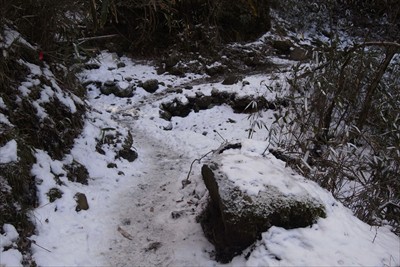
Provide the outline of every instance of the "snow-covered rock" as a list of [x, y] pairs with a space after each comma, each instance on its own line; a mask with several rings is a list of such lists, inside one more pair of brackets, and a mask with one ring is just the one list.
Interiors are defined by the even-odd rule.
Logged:
[[223, 262], [229, 262], [232, 258], [260, 238], [261, 234], [273, 226], [277, 226], [289, 229], [310, 226], [320, 217], [325, 217], [325, 210], [321, 201], [301, 185], [307, 181], [294, 174], [289, 174], [271, 158], [265, 158], [258, 154], [245, 151], [240, 143], [226, 145], [222, 150], [218, 150], [208, 162], [203, 165], [202, 170], [203, 179], [210, 195], [211, 200], [204, 213], [201, 220], [204, 231], [209, 240], [216, 246], [216, 259]]

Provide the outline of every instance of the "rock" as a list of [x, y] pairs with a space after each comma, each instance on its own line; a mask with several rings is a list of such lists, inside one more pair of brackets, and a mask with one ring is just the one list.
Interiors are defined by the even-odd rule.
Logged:
[[149, 79], [151, 80], [147, 80], [142, 84], [142, 88], [146, 91], [150, 93], [154, 93], [159, 87], [159, 83], [157, 79]]
[[102, 149], [102, 145], [99, 141], [99, 143], [97, 143], [95, 148], [98, 153], [102, 155], [104, 155], [107, 153]]
[[276, 49], [279, 55], [280, 54], [285, 55], [289, 55], [291, 51], [291, 47], [293, 47], [293, 44], [288, 40], [273, 40], [271, 46]]
[[196, 91], [195, 94], [197, 98], [203, 97], [204, 95], [204, 93], [200, 91]]
[[118, 62], [117, 64], [117, 68], [122, 68], [126, 66], [127, 65], [123, 62]]
[[139, 154], [135, 151], [131, 149], [127, 149], [125, 148], [117, 152], [117, 158], [123, 158], [129, 161], [130, 162], [132, 162], [137, 159], [138, 155]]
[[58, 199], [62, 198], [63, 193], [60, 189], [56, 188], [51, 188], [47, 194], [46, 195], [48, 196], [50, 203], [51, 203]]
[[65, 167], [67, 171], [67, 179], [73, 182], [77, 182], [86, 185], [88, 185], [88, 182], [89, 174], [85, 166], [74, 160], [71, 164], [65, 166]]
[[169, 125], [163, 127], [164, 130], [167, 131], [171, 131], [173, 128], [173, 126], [171, 122], [168, 124]]
[[181, 99], [176, 98], [171, 101], [162, 103], [160, 107], [163, 112], [168, 112], [165, 114], [169, 114], [172, 116], [186, 117], [192, 110], [192, 107], [187, 100], [187, 102], [181, 100]]
[[81, 193], [76, 193], [74, 197], [75, 201], [76, 201], [77, 205], [75, 210], [78, 212], [82, 210], [88, 210], [89, 208], [88, 202], [85, 194]]
[[171, 215], [172, 219], [177, 219], [184, 215], [185, 213], [185, 211], [175, 211], [171, 212]]
[[222, 83], [224, 85], [231, 85], [235, 84], [240, 81], [241, 78], [235, 75], [230, 75], [226, 77]]
[[169, 69], [168, 68], [168, 72], [172, 75], [183, 77], [185, 76], [185, 72], [186, 72], [184, 68], [180, 66], [174, 66]]
[[117, 168], [117, 164], [115, 163], [108, 163], [107, 166], [107, 168]]
[[117, 83], [113, 81], [106, 81], [100, 88], [100, 92], [105, 95], [109, 95], [114, 93], [114, 92], [118, 90], [117, 85]]
[[[322, 204], [299, 184], [298, 178], [278, 171], [279, 175], [267, 171], [276, 170], [276, 166], [269, 168], [263, 167], [273, 164], [261, 156], [257, 157], [253, 153], [247, 154], [240, 149], [241, 144], [230, 144], [231, 149], [219, 150], [202, 168], [202, 176], [211, 198], [208, 205], [199, 219], [205, 234], [209, 241], [214, 244], [216, 251], [216, 259], [221, 262], [226, 263], [256, 241], [266, 231], [272, 226], [282, 227], [288, 229], [310, 226], [320, 217], [325, 217], [325, 210]], [[271, 174], [277, 176], [270, 178]], [[278, 183], [275, 179], [281, 179]], [[276, 184], [288, 186], [277, 186]]]
[[206, 67], [206, 70], [205, 70], [208, 75], [213, 76], [220, 75], [218, 74], [223, 74], [227, 68], [227, 66], [222, 64], [218, 62]]
[[171, 121], [172, 116], [170, 112], [164, 110], [160, 110], [159, 113], [160, 118], [161, 118], [167, 121]]
[[119, 82], [116, 86], [116, 87], [113, 92], [113, 93], [115, 96], [124, 98], [127, 97], [131, 97], [135, 94], [133, 93], [135, 88], [134, 85], [126, 83], [127, 82]]
[[199, 109], [202, 110], [208, 109], [213, 102], [213, 97], [211, 96], [203, 96], [199, 98], [196, 98], [196, 104]]
[[165, 60], [164, 63], [165, 64], [165, 68], [167, 69], [171, 68], [177, 64], [178, 64], [179, 60], [179, 59], [181, 55], [180, 55], [176, 53], [171, 53], [173, 54], [168, 55]]
[[101, 93], [107, 95], [113, 94], [118, 97], [132, 97], [135, 88], [134, 85], [127, 83], [129, 82], [124, 82], [106, 81], [100, 88]]

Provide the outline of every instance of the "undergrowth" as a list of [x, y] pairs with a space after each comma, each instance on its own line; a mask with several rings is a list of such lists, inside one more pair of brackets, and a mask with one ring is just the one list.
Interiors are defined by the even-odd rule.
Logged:
[[398, 174], [400, 170], [400, 105], [398, 56], [400, 45], [393, 44], [369, 45], [365, 43], [342, 51], [332, 50], [319, 65], [311, 71], [299, 66], [295, 67], [293, 76], [289, 81], [293, 90], [287, 98], [290, 107], [282, 107], [270, 131], [269, 139], [273, 147], [272, 152], [286, 161], [304, 175], [317, 182], [354, 211], [356, 216], [372, 225], [391, 225], [395, 234], [400, 234], [400, 180]]

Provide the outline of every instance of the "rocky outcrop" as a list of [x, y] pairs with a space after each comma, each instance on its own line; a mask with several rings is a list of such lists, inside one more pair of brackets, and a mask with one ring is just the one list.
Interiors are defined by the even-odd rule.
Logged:
[[[269, 175], [266, 170], [274, 173], [274, 165], [269, 166], [264, 158], [246, 154], [237, 149], [232, 152], [215, 154], [202, 168], [202, 176], [211, 197], [207, 207], [199, 218], [207, 239], [216, 246], [216, 259], [221, 262], [228, 262], [236, 255], [256, 241], [260, 236], [272, 226], [279, 226], [287, 229], [310, 226], [320, 217], [325, 217], [325, 211], [322, 204], [299, 185], [300, 181], [284, 173], [277, 175]], [[231, 148], [238, 148], [241, 144], [237, 144]]]
[[[252, 113], [261, 110], [268, 109], [275, 110], [277, 106], [287, 104], [282, 100], [268, 101], [265, 97], [261, 96], [253, 97], [255, 96], [238, 96], [234, 91], [233, 93], [224, 91], [212, 91], [210, 95], [205, 95], [201, 93], [198, 93], [194, 96], [188, 96], [184, 97], [184, 101], [182, 101], [182, 97], [178, 97], [167, 102], [160, 103], [160, 117], [169, 121], [173, 116], [184, 117], [188, 116], [190, 112], [194, 111], [195, 112], [212, 108], [212, 107], [225, 104], [230, 106], [236, 113]], [[256, 103], [253, 106], [252, 103]]]
[[100, 88], [101, 93], [107, 95], [113, 94], [118, 97], [132, 97], [134, 94], [135, 86], [126, 82], [106, 81]]

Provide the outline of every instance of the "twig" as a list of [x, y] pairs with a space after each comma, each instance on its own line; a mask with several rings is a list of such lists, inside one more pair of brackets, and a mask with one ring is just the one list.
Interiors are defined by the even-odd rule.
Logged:
[[213, 131], [216, 132], [222, 140], [226, 143], [228, 141], [216, 130]]
[[374, 243], [378, 233], [378, 228], [380, 227], [375, 227], [375, 235], [373, 239], [372, 243]]
[[191, 163], [189, 171], [185, 180], [182, 181], [182, 188], [183, 188], [188, 184], [190, 184], [189, 178], [193, 167], [193, 164], [196, 162], [200, 163], [202, 159], [209, 155], [211, 153], [213, 153], [219, 149], [215, 149], [217, 150], [212, 150], [208, 152], [201, 157], [192, 161], [192, 163]]
[[110, 34], [112, 35], [108, 35], [98, 36], [82, 38], [78, 39], [79, 43], [80, 44], [85, 43], [83, 42], [94, 40], [105, 39], [119, 36], [116, 34]]
[[51, 251], [47, 249], [42, 246], [38, 245], [35, 240], [31, 240], [32, 243], [46, 251], [51, 253]]

